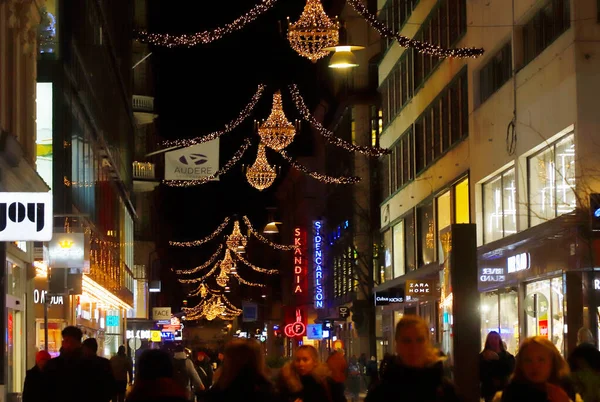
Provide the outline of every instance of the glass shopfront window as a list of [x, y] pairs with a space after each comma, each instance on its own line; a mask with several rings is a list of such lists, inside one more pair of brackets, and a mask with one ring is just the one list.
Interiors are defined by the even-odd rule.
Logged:
[[433, 203], [431, 202], [418, 208], [419, 247], [419, 266], [423, 266], [435, 261], [435, 234], [433, 210]]
[[393, 276], [395, 278], [401, 276], [405, 274], [405, 254], [404, 249], [405, 245], [404, 228], [404, 222], [400, 221], [393, 229], [393, 259], [394, 263]]
[[576, 178], [575, 173], [575, 152], [574, 133], [546, 148], [528, 160], [529, 186], [529, 212], [530, 226], [534, 226], [561, 215], [573, 211], [576, 207], [576, 200], [574, 191]]
[[413, 271], [416, 269], [416, 265], [415, 240], [416, 227], [415, 226], [414, 209], [409, 214], [405, 216], [404, 221], [406, 245], [405, 243], [406, 261], [406, 271]]
[[454, 198], [455, 220], [455, 224], [463, 224], [470, 223], [470, 213], [469, 190], [469, 179], [465, 177], [465, 179], [456, 184], [454, 188]]
[[519, 341], [518, 293], [517, 288], [508, 288], [498, 291], [494, 291], [482, 294], [480, 306], [481, 318], [481, 348], [483, 349], [487, 335], [492, 331], [498, 332], [505, 343], [508, 351], [513, 354], [517, 352]]
[[526, 336], [544, 336], [551, 340], [561, 353], [564, 353], [564, 313], [563, 304], [564, 300], [563, 283], [562, 277], [545, 280], [530, 283], [526, 285], [525, 303], [526, 329]]
[[441, 232], [445, 229], [450, 226], [452, 222], [451, 203], [451, 191], [447, 191], [441, 195], [437, 199], [437, 228], [438, 236], [437, 234], [438, 250], [438, 256], [441, 262], [443, 254], [443, 248]]
[[392, 230], [388, 230], [383, 233], [383, 262], [381, 272], [381, 283], [393, 279], [393, 258], [392, 254], [393, 250], [392, 235]]
[[516, 211], [515, 194], [516, 190], [515, 175], [515, 170], [513, 168], [493, 178], [483, 185], [483, 202], [484, 224], [484, 242], [488, 243], [512, 234], [516, 233]]

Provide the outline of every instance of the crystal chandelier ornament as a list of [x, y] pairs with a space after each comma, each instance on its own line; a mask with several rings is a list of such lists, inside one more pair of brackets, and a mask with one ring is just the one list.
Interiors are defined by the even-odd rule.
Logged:
[[221, 287], [223, 287], [227, 286], [227, 285], [229, 278], [227, 274], [224, 270], [221, 270], [220, 274], [217, 276], [216, 280], [217, 284]]
[[265, 122], [259, 126], [258, 131], [262, 143], [275, 150], [279, 151], [290, 145], [293, 140], [296, 133], [296, 127], [287, 118], [283, 110], [282, 97], [281, 92], [277, 91], [274, 95], [271, 113]]
[[204, 283], [202, 283], [200, 287], [200, 295], [202, 298], [206, 297], [207, 293], [208, 292], [206, 287]]
[[246, 177], [249, 184], [260, 191], [261, 191], [271, 186], [277, 176], [276, 168], [270, 165], [267, 159], [264, 144], [260, 142], [258, 150], [257, 158], [253, 165], [247, 168], [246, 173]]
[[325, 12], [320, 0], [307, 0], [305, 7], [299, 19], [296, 23], [290, 23], [288, 17], [288, 39], [292, 48], [300, 55], [307, 58], [313, 62], [315, 62], [329, 54], [324, 48], [335, 46], [339, 40], [339, 22], [335, 19], [330, 19]]
[[223, 260], [221, 261], [220, 266], [221, 272], [223, 272], [226, 274], [230, 273], [233, 268], [234, 270], [235, 264], [233, 260], [229, 249], [228, 248], [225, 252], [225, 256]]
[[[247, 237], [242, 234], [240, 230], [239, 221], [235, 221], [233, 230], [231, 234], [227, 238], [226, 243], [229, 249], [236, 251], [240, 249], [240, 248], [244, 248], [247, 244]], [[227, 258], [227, 252], [226, 255]]]

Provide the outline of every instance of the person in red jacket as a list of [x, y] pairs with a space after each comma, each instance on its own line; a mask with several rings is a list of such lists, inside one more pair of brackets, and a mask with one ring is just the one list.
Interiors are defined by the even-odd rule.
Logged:
[[41, 350], [36, 355], [36, 363], [34, 367], [27, 371], [24, 384], [22, 398], [22, 402], [36, 402], [44, 399], [45, 386], [44, 385], [43, 369], [47, 362], [51, 359], [51, 355], [45, 350]]

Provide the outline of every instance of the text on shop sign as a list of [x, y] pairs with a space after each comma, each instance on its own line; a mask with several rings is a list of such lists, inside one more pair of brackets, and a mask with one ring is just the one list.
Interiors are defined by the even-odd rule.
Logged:
[[480, 278], [479, 278], [481, 282], [505, 282], [504, 268], [482, 268]]
[[295, 228], [294, 235], [294, 244], [296, 247], [294, 251], [294, 294], [304, 294], [304, 291], [302, 287], [304, 273], [305, 269], [304, 267], [305, 263], [304, 258], [304, 244], [303, 239], [302, 232], [301, 228]]
[[600, 290], [600, 279], [595, 279], [594, 282], [594, 289], [596, 290]]
[[320, 309], [324, 308], [324, 297], [323, 276], [323, 239], [321, 233], [322, 221], [314, 221], [314, 285], [315, 289], [314, 300], [315, 301], [314, 306], [316, 309]]
[[[46, 301], [46, 296], [48, 296], [47, 291], [43, 290], [34, 289], [33, 296], [35, 305], [36, 304], [44, 304]], [[59, 296], [50, 296], [49, 300], [49, 304], [54, 305], [62, 305], [64, 304], [64, 300], [62, 295], [57, 295]]]
[[430, 282], [410, 281], [406, 281], [406, 295], [427, 295], [432, 293], [432, 285]]
[[507, 272], [512, 273], [528, 269], [530, 268], [530, 257], [529, 253], [522, 253], [514, 256], [508, 257], [507, 262]]

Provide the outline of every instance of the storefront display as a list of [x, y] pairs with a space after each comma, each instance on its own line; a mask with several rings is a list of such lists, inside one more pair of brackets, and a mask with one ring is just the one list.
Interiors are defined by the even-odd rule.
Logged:
[[564, 300], [563, 289], [563, 281], [561, 277], [529, 283], [526, 285], [525, 298], [526, 328], [526, 336], [544, 336], [551, 340], [558, 349], [562, 352], [564, 351], [564, 315], [563, 304]]
[[481, 318], [481, 341], [482, 349], [489, 332], [494, 331], [499, 333], [509, 352], [514, 355], [517, 351], [519, 342], [518, 294], [516, 287], [496, 291], [488, 292], [481, 295], [481, 302], [480, 306]]

